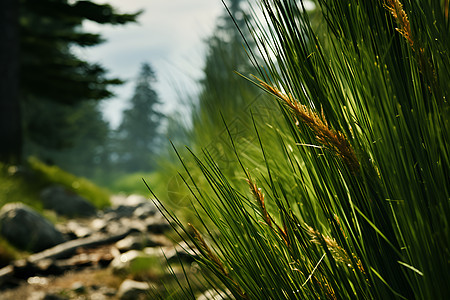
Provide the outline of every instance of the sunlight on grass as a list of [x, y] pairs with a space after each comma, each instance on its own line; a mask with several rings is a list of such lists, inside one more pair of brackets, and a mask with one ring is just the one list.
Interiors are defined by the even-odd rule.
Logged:
[[[449, 297], [447, 285], [450, 279], [448, 220], [450, 193], [448, 183], [450, 164], [448, 149], [449, 140], [450, 42], [447, 1], [342, 1], [318, 0], [314, 12], [306, 10], [302, 1], [262, 1], [252, 6], [255, 18], [247, 22], [253, 36], [256, 47], [246, 50], [253, 65], [258, 67], [257, 78], [247, 81], [272, 95], [272, 110], [279, 110], [280, 116], [264, 122], [255, 114], [239, 124], [253, 124], [252, 135], [237, 135], [233, 128], [234, 120], [223, 116], [228, 142], [225, 155], [194, 140], [189, 150], [175, 150], [181, 162], [180, 180], [191, 190], [192, 209], [197, 219], [195, 225], [187, 224], [162, 196], [160, 201], [161, 209], [183, 239], [193, 245], [201, 254], [197, 261], [200, 266], [211, 271], [217, 280], [237, 299], [445, 299]], [[187, 298], [194, 298], [188, 285], [179, 287]], [[257, 145], [259, 150], [248, 151], [243, 145]], [[212, 281], [210, 286], [222, 289]]]
[[87, 179], [75, 176], [63, 170], [56, 166], [51, 166], [47, 165], [32, 156], [28, 161], [30, 167], [36, 174], [36, 175], [41, 181], [54, 184], [60, 184], [71, 190], [90, 201], [96, 208], [101, 209], [107, 207], [110, 203], [109, 198], [110, 196], [108, 191], [97, 186]]

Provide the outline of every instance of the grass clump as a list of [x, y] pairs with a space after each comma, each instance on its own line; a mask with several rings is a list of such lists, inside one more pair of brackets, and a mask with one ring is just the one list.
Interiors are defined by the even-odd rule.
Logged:
[[[162, 205], [162, 210], [178, 232], [200, 252], [197, 264], [213, 273], [216, 280], [238, 299], [449, 299], [450, 266], [449, 221], [450, 210], [448, 181], [450, 166], [449, 152], [450, 30], [448, 15], [448, 1], [353, 1], [319, 0], [315, 2], [314, 25], [302, 1], [261, 0], [254, 8], [255, 18], [247, 23], [251, 29], [259, 54], [247, 49], [254, 64], [260, 71], [253, 83], [274, 96], [273, 107], [279, 109], [284, 119], [284, 124], [275, 123], [264, 126], [254, 118], [254, 134], [261, 150], [245, 156], [228, 130], [237, 167], [236, 172], [223, 172], [207, 148], [199, 154], [191, 153], [193, 164], [180, 154], [185, 169], [180, 178], [191, 191], [192, 207], [198, 218], [195, 226], [187, 225]], [[211, 286], [222, 289], [211, 279]]]
[[57, 166], [50, 166], [45, 164], [36, 158], [30, 157], [28, 160], [28, 164], [34, 175], [40, 182], [40, 186], [43, 186], [51, 184], [60, 184], [73, 191], [77, 194], [91, 202], [96, 208], [101, 209], [110, 205], [110, 196], [108, 191], [97, 186], [90, 181], [84, 178], [74, 176], [74, 175], [64, 171]]

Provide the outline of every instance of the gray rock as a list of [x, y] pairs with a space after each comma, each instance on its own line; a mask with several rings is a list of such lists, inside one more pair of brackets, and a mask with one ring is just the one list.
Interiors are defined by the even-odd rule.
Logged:
[[165, 259], [170, 263], [177, 263], [181, 260], [183, 262], [189, 263], [189, 264], [195, 261], [198, 257], [200, 253], [199, 252], [194, 246], [190, 246], [184, 242], [182, 243], [175, 246], [175, 247], [165, 251]]
[[84, 198], [67, 189], [62, 186], [58, 185], [48, 187], [41, 192], [41, 198], [43, 202], [45, 208], [53, 210], [58, 214], [71, 217], [78, 216], [82, 216], [86, 217], [95, 215], [96, 211], [95, 207], [89, 202]]
[[132, 194], [125, 198], [125, 203], [130, 206], [134, 206], [136, 207], [144, 203], [147, 203], [148, 201], [146, 197], [140, 195], [134, 194]]
[[31, 208], [21, 203], [11, 203], [4, 205], [0, 212], [0, 233], [12, 244], [21, 249], [37, 252], [52, 247], [65, 241], [62, 233], [55, 228], [56, 227], [38, 213]]
[[145, 247], [144, 243], [144, 239], [145, 238], [140, 235], [131, 235], [117, 242], [115, 246], [121, 252], [126, 252], [130, 250], [140, 250]]
[[141, 250], [147, 247], [157, 247], [168, 246], [173, 245], [167, 237], [161, 235], [141, 234], [133, 234], [135, 235], [130, 235], [119, 241], [115, 245], [117, 249], [121, 252], [125, 252], [131, 250]]
[[105, 219], [97, 218], [91, 221], [90, 226], [93, 230], [103, 232], [101, 231], [105, 231], [108, 224], [106, 220]]
[[126, 252], [115, 257], [110, 264], [110, 266], [115, 274], [126, 274], [128, 271], [132, 262], [133, 261], [140, 256], [144, 254], [143, 253], [136, 250], [131, 250]]
[[116, 214], [117, 218], [128, 218], [132, 217], [136, 208], [135, 206], [125, 205], [120, 205], [112, 211]]
[[80, 223], [73, 220], [69, 220], [71, 221], [68, 221], [66, 225], [65, 225], [67, 234], [68, 233], [71, 233], [77, 237], [78, 238], [84, 238], [90, 236], [93, 232], [94, 231], [90, 228], [82, 225]]
[[120, 286], [117, 295], [120, 300], [126, 300], [147, 299], [148, 297], [148, 293], [153, 287], [148, 283], [144, 282], [140, 282], [128, 279], [127, 278]]
[[156, 207], [153, 203], [147, 202], [139, 205], [134, 212], [134, 217], [135, 217], [142, 220], [150, 217], [155, 215], [158, 211]]

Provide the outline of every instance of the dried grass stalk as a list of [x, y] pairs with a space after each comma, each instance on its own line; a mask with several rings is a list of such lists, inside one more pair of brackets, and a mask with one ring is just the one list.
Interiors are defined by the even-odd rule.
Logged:
[[[425, 49], [423, 47], [417, 46], [413, 38], [409, 20], [407, 15], [400, 0], [385, 0], [384, 6], [392, 15], [396, 21], [399, 26], [396, 30], [407, 40], [412, 50], [418, 54], [419, 67], [422, 74], [428, 77], [434, 88], [437, 84], [437, 78], [435, 70], [431, 62], [427, 57], [425, 53]], [[447, 4], [447, 14], [448, 12], [448, 2]], [[429, 86], [429, 90], [431, 91], [431, 87]]]
[[[339, 246], [335, 239], [324, 235], [310, 226], [305, 224], [307, 231], [311, 238], [311, 242], [318, 245], [324, 245], [321, 243], [325, 243], [325, 244], [335, 260], [338, 262], [342, 263], [349, 267], [353, 267], [352, 261], [350, 257], [347, 252], [343, 248]], [[360, 260], [356, 255], [352, 253], [352, 258], [356, 261], [357, 267], [361, 272], [361, 273], [365, 274], [364, 269]]]
[[355, 173], [359, 172], [359, 164], [354, 151], [347, 139], [341, 132], [337, 132], [330, 128], [329, 123], [328, 125], [322, 109], [321, 116], [320, 116], [309, 108], [295, 100], [291, 94], [285, 94], [275, 87], [270, 85], [258, 78], [257, 79], [263, 88], [264, 88], [274, 95], [281, 99], [291, 109], [298, 121], [300, 121], [307, 125], [316, 135], [317, 140], [329, 149], [342, 158], [351, 171]]
[[193, 230], [195, 238], [198, 242], [201, 248], [204, 252], [206, 252], [207, 257], [212, 261], [222, 274], [228, 278], [233, 284], [234, 285], [236, 290], [243, 300], [244, 299], [248, 299], [248, 298], [236, 281], [233, 280], [222, 262], [214, 253], [208, 245], [200, 233], [195, 227], [195, 226], [188, 222], [188, 226]]
[[264, 195], [261, 190], [261, 188], [258, 188], [256, 184], [251, 177], [250, 174], [247, 174], [248, 178], [246, 180], [249, 185], [252, 194], [256, 200], [259, 205], [261, 212], [266, 223], [268, 225], [273, 229], [273, 224], [275, 224], [279, 234], [283, 240], [285, 244], [289, 247], [289, 242], [288, 237], [286, 231], [286, 226], [284, 230], [278, 225], [274, 222], [272, 218], [268, 212], [266, 208], [264, 199]]
[[188, 226], [193, 230], [195, 238], [199, 243], [201, 248], [207, 255], [210, 260], [213, 261], [216, 266], [221, 272], [223, 274], [229, 278], [229, 274], [222, 262], [220, 260], [212, 251], [200, 233], [191, 223], [188, 223]]
[[247, 180], [246, 178], [246, 180], [249, 185], [250, 189], [250, 190], [252, 194], [256, 200], [259, 206], [264, 219], [267, 224], [271, 227], [272, 227], [272, 223], [271, 218], [268, 213], [266, 209], [264, 198], [264, 194], [261, 192], [261, 188], [258, 188], [257, 186], [249, 175]]
[[408, 17], [405, 11], [404, 11], [402, 3], [398, 0], [385, 0], [385, 4], [384, 5], [386, 9], [390, 12], [399, 25], [399, 27], [395, 29], [409, 42], [410, 46], [414, 49], [414, 40], [413, 40], [411, 31], [410, 24]]

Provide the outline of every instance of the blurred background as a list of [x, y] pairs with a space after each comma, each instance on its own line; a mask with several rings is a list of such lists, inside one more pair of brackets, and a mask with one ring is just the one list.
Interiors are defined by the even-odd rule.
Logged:
[[[222, 1], [147, 1], [143, 0], [119, 1], [22, 0], [18, 2], [7, 1], [4, 9], [5, 22], [1, 25], [5, 33], [2, 53], [4, 81], [2, 85], [1, 116], [2, 151], [0, 160], [7, 165], [26, 166], [30, 157], [48, 166], [57, 167], [75, 176], [86, 178], [113, 193], [148, 193], [140, 178], [149, 178], [164, 195], [172, 176], [168, 170], [178, 164], [170, 140], [178, 145], [199, 148], [211, 144], [224, 128], [219, 112], [228, 119], [234, 120], [236, 108], [244, 103], [243, 89], [256, 91], [233, 71], [250, 74], [252, 67], [243, 48], [244, 43], [229, 14], [233, 15], [237, 23], [244, 27], [248, 3], [239, 0], [227, 1], [228, 13]], [[245, 97], [253, 101], [258, 94], [253, 92]]]

